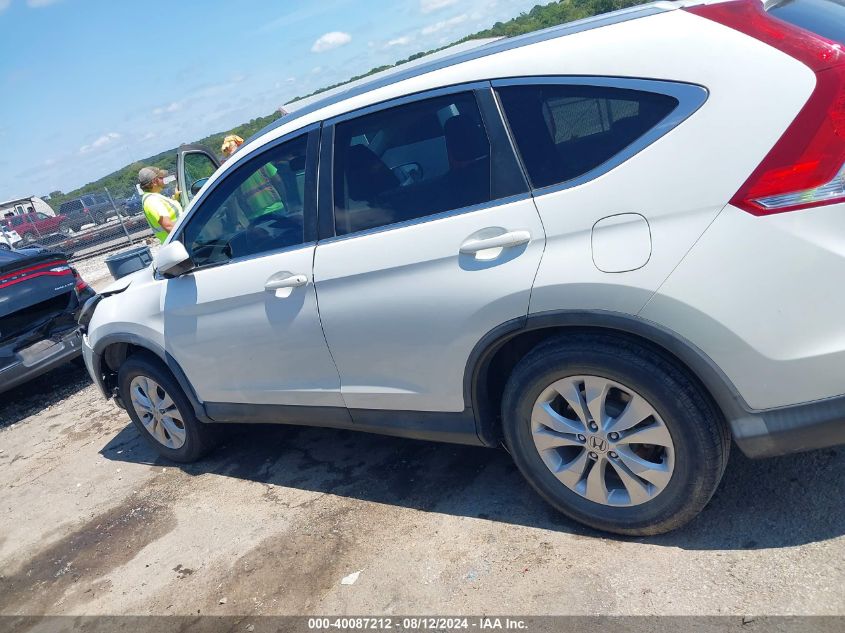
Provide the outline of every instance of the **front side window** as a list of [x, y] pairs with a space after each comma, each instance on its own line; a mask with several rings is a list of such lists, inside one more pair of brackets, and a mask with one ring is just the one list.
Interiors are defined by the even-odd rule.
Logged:
[[469, 92], [418, 101], [336, 124], [334, 160], [334, 198], [336, 235], [342, 235], [405, 221], [486, 202], [491, 199], [490, 147], [474, 95]]
[[307, 134], [273, 148], [239, 167], [226, 177], [201, 205], [184, 229], [181, 238], [196, 266], [219, 264], [235, 258], [250, 256], [301, 244], [304, 240], [305, 181]]
[[565, 182], [586, 174], [611, 159], [654, 127], [677, 107], [678, 100], [668, 95], [621, 88], [577, 85], [548, 84], [505, 86], [497, 89], [509, 125], [533, 187], [538, 188]]

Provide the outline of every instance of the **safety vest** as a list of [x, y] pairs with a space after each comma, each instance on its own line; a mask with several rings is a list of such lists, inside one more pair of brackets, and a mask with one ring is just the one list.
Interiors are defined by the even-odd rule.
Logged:
[[272, 164], [268, 164], [255, 171], [244, 183], [240, 189], [245, 199], [247, 209], [244, 210], [248, 220], [253, 221], [263, 215], [284, 210], [284, 205], [270, 179], [276, 175], [277, 171]]
[[175, 222], [181, 214], [182, 210], [181, 205], [177, 202], [159, 193], [153, 193], [149, 192], [142, 195], [142, 205], [145, 216], [156, 237], [159, 239], [160, 243], [164, 243], [168, 234], [161, 226], [159, 222], [160, 217], [167, 216]]

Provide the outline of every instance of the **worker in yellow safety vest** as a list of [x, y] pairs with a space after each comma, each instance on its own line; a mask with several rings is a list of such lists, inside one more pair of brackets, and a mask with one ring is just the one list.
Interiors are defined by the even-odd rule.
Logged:
[[[250, 223], [265, 215], [283, 212], [286, 207], [279, 194], [279, 189], [284, 190], [282, 182], [277, 169], [273, 164], [268, 162], [250, 175], [240, 187], [240, 192], [245, 203], [243, 211]], [[240, 136], [232, 134], [225, 137], [221, 149], [226, 158], [230, 158], [244, 142]]]
[[138, 178], [139, 185], [143, 191], [142, 200], [142, 207], [146, 218], [154, 234], [162, 244], [174, 226], [182, 211], [181, 205], [176, 201], [160, 193], [164, 187], [164, 177], [168, 175], [166, 171], [153, 167], [144, 167], [139, 171]]

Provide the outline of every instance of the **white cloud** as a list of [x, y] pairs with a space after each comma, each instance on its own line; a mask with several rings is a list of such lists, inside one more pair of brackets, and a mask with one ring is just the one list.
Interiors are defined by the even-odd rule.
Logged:
[[90, 144], [83, 145], [79, 150], [79, 154], [85, 154], [109, 144], [110, 143], [121, 138], [121, 135], [115, 132], [110, 132], [99, 137]]
[[173, 102], [165, 106], [158, 107], [153, 110], [153, 114], [160, 115], [166, 113], [172, 113], [177, 111], [182, 108], [182, 102]]
[[460, 14], [460, 15], [444, 20], [438, 22], [434, 24], [425, 27], [420, 31], [424, 35], [429, 35], [449, 27], [457, 25], [467, 20], [469, 16], [466, 14]]
[[424, 14], [439, 10], [457, 3], [457, 0], [420, 0], [420, 11]]
[[49, 167], [55, 165], [57, 161], [53, 158], [49, 158], [44, 161], [44, 166]]
[[157, 137], [157, 134], [153, 132], [148, 132], [141, 137], [141, 141], [145, 141], [153, 139]]
[[409, 36], [404, 36], [389, 40], [386, 44], [386, 47], [399, 46], [403, 46], [409, 44], [413, 39]]
[[43, 7], [48, 6], [57, 2], [61, 0], [27, 0], [27, 5], [31, 8], [39, 8]]
[[311, 49], [312, 52], [319, 53], [323, 52], [348, 44], [352, 39], [350, 34], [344, 32], [334, 31], [323, 35], [315, 41]]
[[2, 12], [6, 10], [10, 5], [11, 4], [11, 0], [0, 0], [0, 12]]

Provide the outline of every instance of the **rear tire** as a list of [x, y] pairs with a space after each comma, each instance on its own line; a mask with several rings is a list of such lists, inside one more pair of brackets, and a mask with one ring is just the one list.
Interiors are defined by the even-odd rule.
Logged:
[[11, 246], [8, 244], [4, 243], [0, 243], [0, 250], [10, 251], [11, 250]]
[[[683, 369], [655, 350], [620, 337], [595, 334], [554, 339], [535, 348], [514, 369], [504, 391], [502, 407], [503, 429], [506, 443], [520, 471], [543, 498], [568, 517], [597, 529], [624, 535], [652, 535], [667, 532], [686, 524], [705, 507], [719, 484], [727, 462], [731, 442], [725, 421], [713, 402]], [[634, 442], [645, 439], [653, 443]]]
[[129, 415], [142, 437], [162, 456], [169, 460], [180, 463], [188, 463], [196, 461], [213, 449], [215, 433], [213, 429], [196, 419], [193, 408], [169, 370], [157, 359], [147, 354], [137, 354], [129, 357], [121, 366], [118, 373], [119, 393]]

